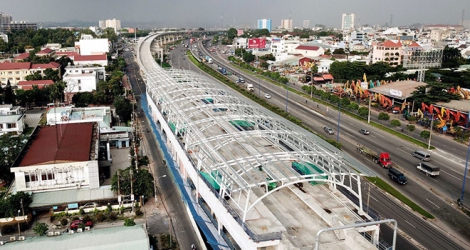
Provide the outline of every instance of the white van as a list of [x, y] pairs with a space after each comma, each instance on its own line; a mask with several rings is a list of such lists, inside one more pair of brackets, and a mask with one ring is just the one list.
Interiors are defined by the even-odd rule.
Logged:
[[420, 150], [419, 150], [412, 152], [412, 156], [417, 158], [423, 161], [429, 161], [431, 160], [430, 156], [431, 158], [430, 154]]

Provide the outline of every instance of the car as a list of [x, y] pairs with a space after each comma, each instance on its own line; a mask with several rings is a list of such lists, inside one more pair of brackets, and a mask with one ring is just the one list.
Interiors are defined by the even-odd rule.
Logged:
[[334, 130], [333, 129], [326, 126], [324, 127], [324, 131], [328, 133], [329, 135], [333, 135], [334, 134]]
[[242, 78], [240, 78], [236, 81], [240, 83], [245, 83], [245, 80]]
[[71, 230], [75, 230], [79, 228], [83, 224], [84, 227], [92, 227], [93, 225], [93, 221], [89, 220], [85, 222], [81, 220], [75, 220], [71, 222], [70, 227]]
[[89, 202], [91, 203], [87, 203], [79, 207], [79, 209], [91, 208], [95, 208], [99, 205], [98, 204], [94, 202]]
[[265, 94], [265, 98], [270, 99], [271, 99], [271, 98], [270, 94]]
[[369, 135], [370, 133], [368, 130], [364, 129], [360, 129], [359, 131], [360, 133], [365, 135]]

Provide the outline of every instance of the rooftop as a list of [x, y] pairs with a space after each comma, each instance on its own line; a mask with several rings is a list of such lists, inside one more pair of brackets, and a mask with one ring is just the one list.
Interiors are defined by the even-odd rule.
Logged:
[[[401, 81], [388, 83], [380, 86], [369, 89], [370, 92], [377, 93], [395, 98], [402, 100], [408, 98], [412, 96], [412, 92], [414, 92], [418, 87], [427, 85], [427, 83], [409, 80], [405, 81]], [[400, 93], [402, 94], [400, 95], [396, 95]]]
[[94, 135], [94, 123], [74, 123], [72, 124], [65, 124], [53, 126], [49, 126], [41, 128], [21, 162], [18, 166], [26, 166], [48, 164], [55, 162], [87, 161], [91, 159], [92, 145], [92, 141], [95, 140]]
[[44, 236], [38, 237], [28, 237], [23, 241], [18, 241], [0, 246], [4, 249], [33, 249], [38, 250], [61, 249], [67, 249], [71, 250], [75, 249], [112, 250], [148, 250], [150, 247], [149, 240], [146, 232], [142, 225], [136, 225], [131, 227], [121, 226], [105, 228], [93, 229], [81, 233], [65, 234], [49, 237]]

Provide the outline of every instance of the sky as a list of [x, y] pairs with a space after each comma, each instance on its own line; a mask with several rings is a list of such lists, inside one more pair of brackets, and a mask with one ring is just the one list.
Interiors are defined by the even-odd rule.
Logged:
[[13, 15], [13, 21], [44, 22], [64, 22], [74, 20], [93, 22], [98, 26], [98, 20], [111, 19], [115, 18], [121, 20], [121, 27], [128, 27], [137, 22], [146, 24], [153, 27], [175, 27], [194, 28], [199, 27], [208, 28], [233, 27], [238, 28], [255, 26], [258, 19], [271, 19], [273, 27], [280, 26], [281, 19], [292, 19], [294, 27], [301, 27], [304, 20], [310, 20], [310, 28], [315, 24], [322, 24], [328, 27], [341, 27], [341, 13], [356, 13], [360, 25], [384, 25], [391, 22], [392, 26], [410, 25], [415, 23], [430, 24], [460, 24], [462, 17], [462, 11], [466, 9], [465, 20], [470, 20], [470, 0], [329, 0], [325, 1], [313, 0], [0, 0], [0, 12]]

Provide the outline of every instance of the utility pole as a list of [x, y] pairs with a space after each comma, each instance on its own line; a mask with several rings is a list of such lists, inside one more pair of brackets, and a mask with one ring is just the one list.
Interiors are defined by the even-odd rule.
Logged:
[[131, 192], [131, 199], [132, 207], [132, 211], [134, 211], [134, 202], [133, 187], [133, 171], [134, 170], [130, 169], [130, 176]]
[[433, 109], [432, 115], [430, 127], [430, 131], [428, 132], [430, 132], [428, 144], [428, 151], [430, 148], [431, 144], [431, 140], [433, 125], [434, 115], [434, 111]]

